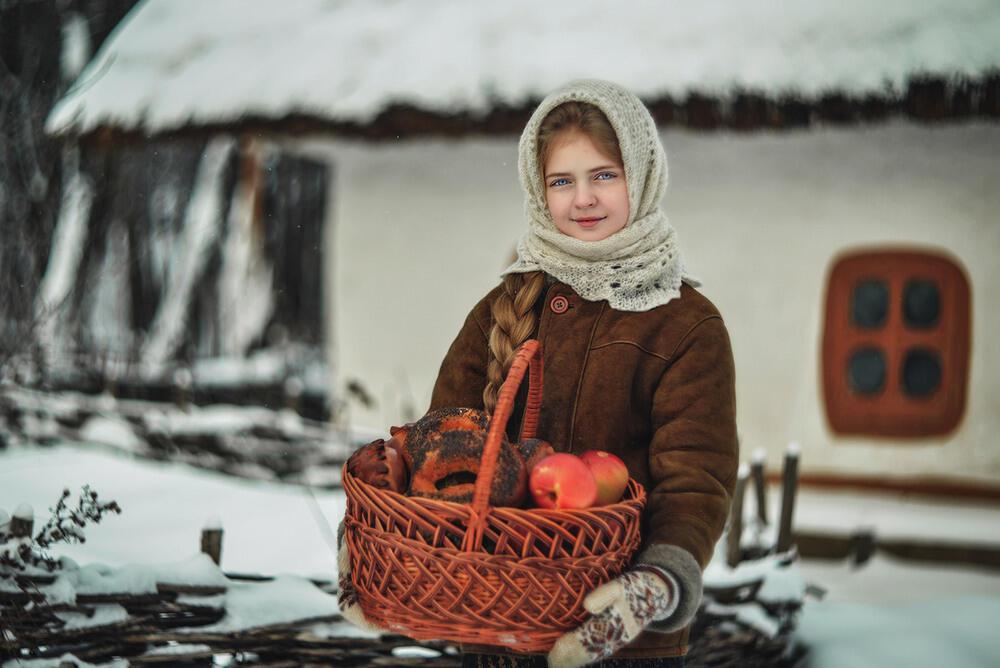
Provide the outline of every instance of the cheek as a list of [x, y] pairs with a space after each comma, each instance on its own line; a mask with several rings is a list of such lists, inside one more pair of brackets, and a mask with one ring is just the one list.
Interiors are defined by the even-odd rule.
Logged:
[[564, 214], [565, 212], [565, 197], [561, 197], [560, 193], [549, 191], [546, 195], [546, 202], [550, 215], [555, 218]]
[[618, 195], [618, 206], [624, 219], [627, 220], [630, 214], [630, 209], [627, 190], [626, 188], [622, 188]]

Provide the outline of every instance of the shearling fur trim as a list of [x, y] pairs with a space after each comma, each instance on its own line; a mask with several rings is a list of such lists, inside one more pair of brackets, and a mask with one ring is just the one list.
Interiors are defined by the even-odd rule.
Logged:
[[638, 555], [634, 562], [654, 565], [669, 571], [678, 587], [678, 604], [673, 614], [663, 620], [653, 622], [647, 629], [658, 633], [669, 633], [677, 631], [688, 625], [696, 614], [702, 598], [702, 574], [698, 563], [691, 553], [677, 546], [664, 544], [656, 544], [650, 546]]

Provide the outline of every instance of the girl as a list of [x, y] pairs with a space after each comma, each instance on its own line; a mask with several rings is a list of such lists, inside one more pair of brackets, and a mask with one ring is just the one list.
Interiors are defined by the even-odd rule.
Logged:
[[[701, 576], [726, 521], [737, 465], [733, 360], [727, 331], [716, 308], [692, 287], [699, 285], [684, 272], [676, 235], [659, 206], [667, 183], [666, 158], [652, 117], [637, 97], [615, 84], [593, 80], [575, 82], [545, 98], [529, 120], [519, 142], [519, 170], [528, 228], [518, 245], [516, 261], [503, 273], [503, 281], [474, 307], [442, 363], [429, 408], [459, 406], [492, 409], [517, 347], [530, 337], [542, 341], [546, 382], [537, 433], [562, 451], [608, 450], [621, 458], [649, 495], [642, 526], [643, 544], [629, 571], [591, 593], [584, 604], [593, 615], [579, 628], [560, 639], [547, 658], [549, 666], [579, 666], [613, 655], [603, 666], [683, 665], [690, 623], [701, 599]], [[545, 666], [546, 657], [514, 656], [466, 647], [465, 666]], [[520, 426], [511, 418], [508, 433], [516, 438]], [[523, 413], [523, 399], [515, 405], [514, 417]]]

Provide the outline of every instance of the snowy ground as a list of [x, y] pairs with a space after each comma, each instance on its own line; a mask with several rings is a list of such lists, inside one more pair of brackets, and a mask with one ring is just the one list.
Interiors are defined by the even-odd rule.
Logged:
[[[21, 448], [0, 452], [0, 508], [10, 513], [20, 502], [33, 505], [37, 522], [43, 522], [64, 486], [75, 491], [88, 482], [106, 499], [117, 499], [124, 512], [88, 530], [88, 543], [59, 549], [82, 565], [98, 562], [111, 566], [174, 564], [191, 561], [198, 551], [200, 531], [205, 523], [217, 518], [225, 530], [222, 565], [226, 572], [250, 572], [334, 579], [335, 561], [332, 532], [345, 506], [342, 492], [317, 492], [314, 496], [302, 487], [240, 480], [179, 465], [142, 461], [104, 450], [66, 446], [48, 448]], [[844, 564], [808, 561], [801, 564], [806, 580], [828, 589], [823, 601], [808, 601], [800, 625], [800, 637], [813, 648], [809, 668], [896, 666], [994, 666], [1000, 654], [1000, 640], [993, 629], [1000, 614], [1000, 579], [996, 572], [914, 565], [878, 556], [858, 570]], [[796, 511], [808, 527], [851, 525], [853, 514], [866, 507], [878, 510], [856, 516], [863, 526], [875, 525], [880, 535], [925, 535], [935, 524], [915, 520], [933, 511], [926, 504], [804, 491]], [[996, 538], [1000, 508], [936, 507], [935, 523], [952, 528], [950, 537]], [[276, 600], [287, 601], [289, 593], [313, 607], [335, 606], [335, 601], [310, 601], [295, 595], [294, 579], [275, 582]], [[247, 610], [249, 620], [261, 611]]]
[[306, 487], [249, 481], [185, 466], [131, 459], [108, 451], [67, 447], [29, 448], [0, 452], [0, 507], [11, 513], [20, 502], [34, 507], [36, 524], [44, 522], [64, 487], [76, 493], [83, 484], [90, 484], [103, 498], [118, 500], [123, 514], [110, 517], [87, 530], [87, 544], [61, 547], [59, 551], [82, 564], [92, 560], [111, 565], [181, 561], [199, 551], [201, 529], [207, 522], [218, 519], [224, 530], [222, 564], [224, 571], [237, 573], [288, 574], [332, 580], [336, 577], [335, 530], [345, 508], [343, 492], [316, 491], [314, 496]]

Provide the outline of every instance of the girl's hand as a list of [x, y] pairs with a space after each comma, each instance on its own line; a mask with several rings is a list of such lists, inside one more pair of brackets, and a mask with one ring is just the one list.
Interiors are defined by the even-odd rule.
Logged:
[[653, 621], [665, 619], [676, 610], [677, 604], [672, 577], [666, 571], [652, 566], [642, 565], [631, 570], [597, 588], [584, 599], [584, 606], [592, 615], [581, 626], [559, 638], [548, 655], [549, 668], [576, 668], [609, 656], [633, 640]]
[[358, 600], [357, 593], [351, 578], [350, 558], [346, 541], [344, 537], [344, 523], [342, 519], [338, 529], [338, 605], [344, 619], [361, 629], [377, 633], [383, 633], [382, 629], [369, 622], [363, 613]]

